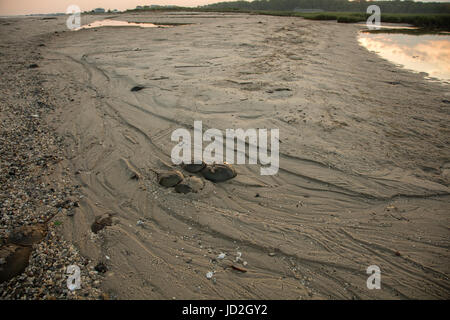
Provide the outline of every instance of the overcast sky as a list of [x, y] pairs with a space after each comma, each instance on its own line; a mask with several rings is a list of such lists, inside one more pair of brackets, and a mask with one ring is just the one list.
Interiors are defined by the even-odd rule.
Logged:
[[[0, 0], [0, 15], [12, 15], [38, 13], [48, 13], [65, 12], [68, 6], [74, 4], [78, 5], [82, 11], [90, 10], [99, 7], [107, 9], [116, 9], [121, 10], [134, 8], [138, 5], [148, 5], [150, 4], [165, 5], [196, 6], [219, 2], [225, 0]], [[422, 0], [425, 2], [432, 2], [437, 0]], [[442, 0], [438, 2], [450, 2], [450, 0]]]

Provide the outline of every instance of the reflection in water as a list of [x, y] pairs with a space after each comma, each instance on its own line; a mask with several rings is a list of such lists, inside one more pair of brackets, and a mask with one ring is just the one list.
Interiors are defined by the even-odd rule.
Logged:
[[[413, 27], [402, 25], [396, 24], [392, 24], [384, 23], [379, 26], [378, 25], [378, 29], [389, 29], [393, 30], [397, 29], [406, 30], [419, 30], [419, 28], [417, 27]], [[367, 28], [367, 24], [366, 23], [364, 24], [356, 24], [354, 25], [359, 26]]]
[[424, 72], [428, 74], [430, 78], [435, 78], [450, 83], [450, 35], [415, 35], [399, 34], [367, 33], [361, 33], [359, 37], [359, 42], [370, 51], [374, 51], [382, 57], [396, 64], [417, 72]]
[[162, 25], [158, 25], [151, 23], [136, 23], [124, 21], [105, 19], [106, 20], [96, 21], [87, 25], [82, 26], [75, 30], [86, 29], [101, 27], [108, 27], [106, 26], [113, 27], [136, 27], [147, 28], [164, 27], [168, 27], [170, 26]]

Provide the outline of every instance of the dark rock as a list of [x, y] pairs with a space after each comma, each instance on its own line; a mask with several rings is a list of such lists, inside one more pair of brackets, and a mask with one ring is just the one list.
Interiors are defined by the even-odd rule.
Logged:
[[108, 271], [107, 267], [103, 262], [99, 262], [94, 268], [97, 272], [102, 273], [106, 273]]
[[29, 68], [32, 69], [40, 67], [38, 65], [34, 63], [35, 64], [31, 64], [30, 63]]
[[131, 89], [132, 92], [136, 92], [141, 90], [145, 88], [146, 87], [142, 86], [138, 85], [139, 86], [135, 86], [132, 88]]

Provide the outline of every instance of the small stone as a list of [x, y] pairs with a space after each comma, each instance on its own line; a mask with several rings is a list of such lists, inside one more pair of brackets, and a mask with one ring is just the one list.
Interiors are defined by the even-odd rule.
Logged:
[[102, 262], [100, 262], [94, 267], [94, 271], [95, 270], [100, 273], [106, 273], [108, 269], [107, 270], [107, 266]]
[[207, 279], [211, 279], [212, 278], [214, 273], [210, 271], [210, 272], [207, 273], [206, 276]]
[[138, 85], [139, 86], [135, 86], [132, 88], [131, 89], [132, 92], [136, 92], [141, 90], [145, 88], [144, 86]]
[[268, 255], [272, 257], [276, 255], [274, 252], [270, 252]]

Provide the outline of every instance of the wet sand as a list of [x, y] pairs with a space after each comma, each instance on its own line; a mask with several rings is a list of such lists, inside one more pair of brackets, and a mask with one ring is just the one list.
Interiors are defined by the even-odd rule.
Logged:
[[[359, 26], [290, 18], [237, 14], [159, 14], [118, 15], [115, 19], [134, 22], [171, 23], [192, 23], [168, 28], [107, 27], [70, 32], [65, 29], [65, 18], [44, 21], [38, 18], [17, 19], [9, 25], [2, 25], [2, 37], [13, 43], [19, 36], [46, 34], [45, 47], [39, 47], [42, 57], [38, 70], [48, 79], [42, 86], [58, 100], [57, 110], [48, 119], [64, 139], [66, 147], [63, 167], [79, 186], [83, 196], [74, 215], [59, 217], [62, 223], [58, 230], [86, 256], [95, 261], [104, 261], [108, 268], [101, 287], [112, 296], [127, 299], [370, 299], [449, 298], [449, 211], [450, 205], [449, 86], [427, 81], [420, 75], [399, 68], [361, 47], [356, 39]], [[258, 165], [236, 165], [237, 177], [224, 183], [206, 182], [200, 193], [180, 194], [159, 185], [156, 173], [176, 166], [171, 165], [171, 133], [178, 128], [192, 129], [194, 120], [203, 120], [203, 128], [280, 128], [280, 170], [276, 176], [261, 176]], [[366, 268], [377, 264], [381, 270], [381, 290], [368, 290]], [[90, 231], [96, 217], [111, 214], [113, 223], [96, 234]], [[83, 23], [98, 20], [106, 16], [83, 16]], [[143, 91], [130, 91], [136, 85], [144, 86]], [[226, 254], [225, 260], [216, 258], [221, 252]], [[132, 179], [132, 172], [137, 172], [140, 179]], [[214, 271], [213, 279], [207, 279], [206, 274]], [[231, 269], [231, 264], [248, 272]]]

